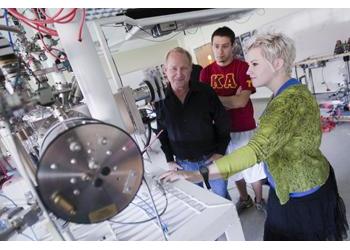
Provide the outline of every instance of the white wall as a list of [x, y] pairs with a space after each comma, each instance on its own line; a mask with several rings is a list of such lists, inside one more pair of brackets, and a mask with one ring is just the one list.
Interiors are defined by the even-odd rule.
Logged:
[[164, 63], [165, 57], [168, 51], [173, 48], [179, 46], [177, 40], [172, 40], [162, 43], [155, 43], [155, 45], [137, 49], [131, 50], [124, 52], [119, 52], [113, 55], [117, 65], [120, 74], [126, 74], [135, 71], [143, 69]]
[[[187, 49], [194, 55], [194, 49], [206, 43], [210, 42], [212, 32], [217, 28], [225, 25], [233, 29], [237, 35], [256, 29], [260, 32], [272, 31], [279, 32], [283, 32], [295, 40], [297, 55], [296, 62], [311, 56], [329, 55], [333, 53], [336, 40], [347, 40], [350, 36], [350, 9], [258, 9], [239, 20], [238, 20], [211, 25], [200, 28], [199, 35], [195, 37], [184, 37], [181, 43]], [[313, 71], [316, 93], [325, 92], [327, 86], [319, 84], [324, 80], [333, 91], [337, 88], [336, 83], [341, 82], [343, 78], [339, 73], [339, 68], [344, 66], [342, 61], [328, 63], [324, 69], [322, 74], [322, 69], [316, 69]], [[257, 89], [257, 93], [252, 96], [253, 98], [268, 97], [271, 92], [265, 88]], [[299, 71], [299, 76], [303, 72]]]
[[[133, 88], [136, 88], [140, 82], [144, 79], [142, 71], [147, 68], [158, 65], [164, 63], [165, 57], [167, 52], [171, 49], [180, 45], [177, 40], [168, 40], [170, 41], [159, 43], [154, 41], [152, 46], [147, 46], [142, 48], [132, 49], [126, 51], [116, 52], [112, 55], [120, 75], [123, 86], [129, 86]], [[113, 82], [105, 60], [101, 53], [100, 59], [111, 87], [113, 93], [117, 93], [117, 87]]]

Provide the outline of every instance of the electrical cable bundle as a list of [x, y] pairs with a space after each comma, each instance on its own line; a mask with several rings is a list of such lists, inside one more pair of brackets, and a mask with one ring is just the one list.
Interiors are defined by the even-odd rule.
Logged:
[[[66, 14], [62, 14], [63, 8], [59, 9], [53, 16], [49, 16], [44, 8], [35, 8], [31, 9], [35, 17], [32, 19], [19, 12], [14, 8], [8, 8], [7, 10], [11, 15], [27, 25], [32, 28], [36, 30], [45, 50], [46, 51], [55, 58], [59, 60], [66, 60], [65, 53], [60, 50], [46, 44], [43, 38], [46, 36], [52, 37], [53, 36], [58, 36], [58, 32], [54, 29], [47, 26], [52, 25], [56, 23], [61, 24], [65, 24], [70, 22], [76, 17], [77, 11], [80, 9], [75, 8], [71, 10]], [[85, 20], [86, 9], [82, 9], [82, 16], [78, 33], [78, 41], [82, 42], [82, 31]], [[58, 53], [53, 53], [54, 50]]]
[[[53, 36], [58, 36], [57, 30], [47, 27], [47, 25], [58, 23], [63, 24], [71, 22], [75, 17], [78, 10], [77, 8], [71, 9], [66, 15], [61, 15], [64, 9], [62, 8], [57, 11], [53, 16], [49, 16], [43, 8], [32, 9], [32, 10], [36, 18], [32, 19], [27, 17], [23, 14], [19, 13], [16, 8], [7, 8], [8, 12], [19, 20], [36, 30], [42, 34]], [[85, 16], [86, 10], [82, 9], [83, 13], [80, 25], [78, 36], [78, 40], [81, 41], [82, 39], [82, 31], [83, 25], [85, 21]]]

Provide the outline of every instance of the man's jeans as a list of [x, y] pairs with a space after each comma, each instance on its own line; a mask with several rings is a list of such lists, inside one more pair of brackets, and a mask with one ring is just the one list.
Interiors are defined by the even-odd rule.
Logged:
[[[198, 171], [201, 167], [206, 166], [208, 165], [206, 161], [210, 158], [206, 156], [201, 160], [196, 162], [188, 161], [190, 160], [185, 160], [177, 159], [176, 162], [179, 165], [186, 171]], [[227, 191], [227, 181], [226, 181], [222, 179], [217, 179], [215, 180], [211, 180], [209, 181], [212, 191], [218, 195], [224, 197], [222, 198], [230, 199], [230, 198]], [[199, 183], [196, 184], [202, 187], [203, 187], [203, 182]]]

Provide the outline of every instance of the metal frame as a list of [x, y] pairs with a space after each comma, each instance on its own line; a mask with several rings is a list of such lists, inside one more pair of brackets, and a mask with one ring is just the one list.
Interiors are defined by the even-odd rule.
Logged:
[[310, 67], [310, 65], [320, 63], [322, 62], [327, 63], [328, 61], [332, 61], [336, 60], [343, 59], [346, 67], [348, 77], [347, 82], [347, 89], [349, 89], [350, 81], [350, 72], [349, 63], [350, 51], [345, 53], [333, 55], [322, 56], [310, 58], [305, 59], [294, 64], [296, 76], [298, 77], [297, 71], [297, 67], [298, 67], [302, 68], [304, 72], [306, 83], [309, 87], [313, 94], [316, 94], [315, 91], [314, 83], [312, 73], [312, 69], [317, 68], [319, 67]]

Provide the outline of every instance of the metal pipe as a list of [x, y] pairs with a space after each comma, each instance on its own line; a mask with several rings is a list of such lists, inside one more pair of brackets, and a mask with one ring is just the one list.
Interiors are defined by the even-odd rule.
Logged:
[[343, 60], [344, 60], [346, 66], [347, 74], [346, 92], [345, 99], [346, 97], [346, 102], [349, 103], [349, 93], [350, 77], [350, 70], [349, 63], [350, 55], [346, 55], [348, 56], [344, 56]]
[[11, 32], [18, 33], [18, 34], [22, 34], [22, 31], [16, 27], [15, 26], [11, 26], [3, 25], [0, 24], [0, 30]]
[[113, 80], [113, 82], [116, 86], [116, 89], [123, 87], [122, 81], [115, 62], [111, 53], [110, 48], [107, 43], [107, 39], [100, 25], [99, 24], [94, 22], [93, 25], [94, 28], [99, 42], [100, 43], [104, 58], [105, 58], [107, 65]]
[[38, 197], [39, 197], [36, 189], [36, 185], [35, 172], [33, 172], [34, 166], [32, 162], [27, 158], [29, 157], [18, 138], [13, 138], [9, 127], [8, 123], [4, 121], [0, 121], [0, 134], [3, 139], [6, 143], [4, 142], [7, 149], [11, 154], [16, 164], [17, 169], [20, 174], [26, 181], [29, 185], [30, 190], [35, 196], [39, 206], [42, 211], [45, 218], [48, 219], [48, 224], [52, 230], [51, 232], [56, 240], [64, 240], [64, 238], [57, 226], [52, 220], [41, 201]]
[[[123, 121], [120, 113], [114, 100], [112, 92], [101, 64], [92, 39], [86, 24], [83, 25], [82, 36], [82, 41], [78, 41], [78, 32], [80, 28], [82, 16], [82, 11], [78, 10], [75, 19], [68, 23], [62, 24], [55, 24], [63, 48], [64, 48], [84, 97], [86, 103], [93, 118], [115, 125], [123, 129], [126, 127]], [[56, 13], [58, 9], [49, 9], [52, 14]], [[71, 9], [65, 9], [62, 14], [63, 15], [68, 13]]]

